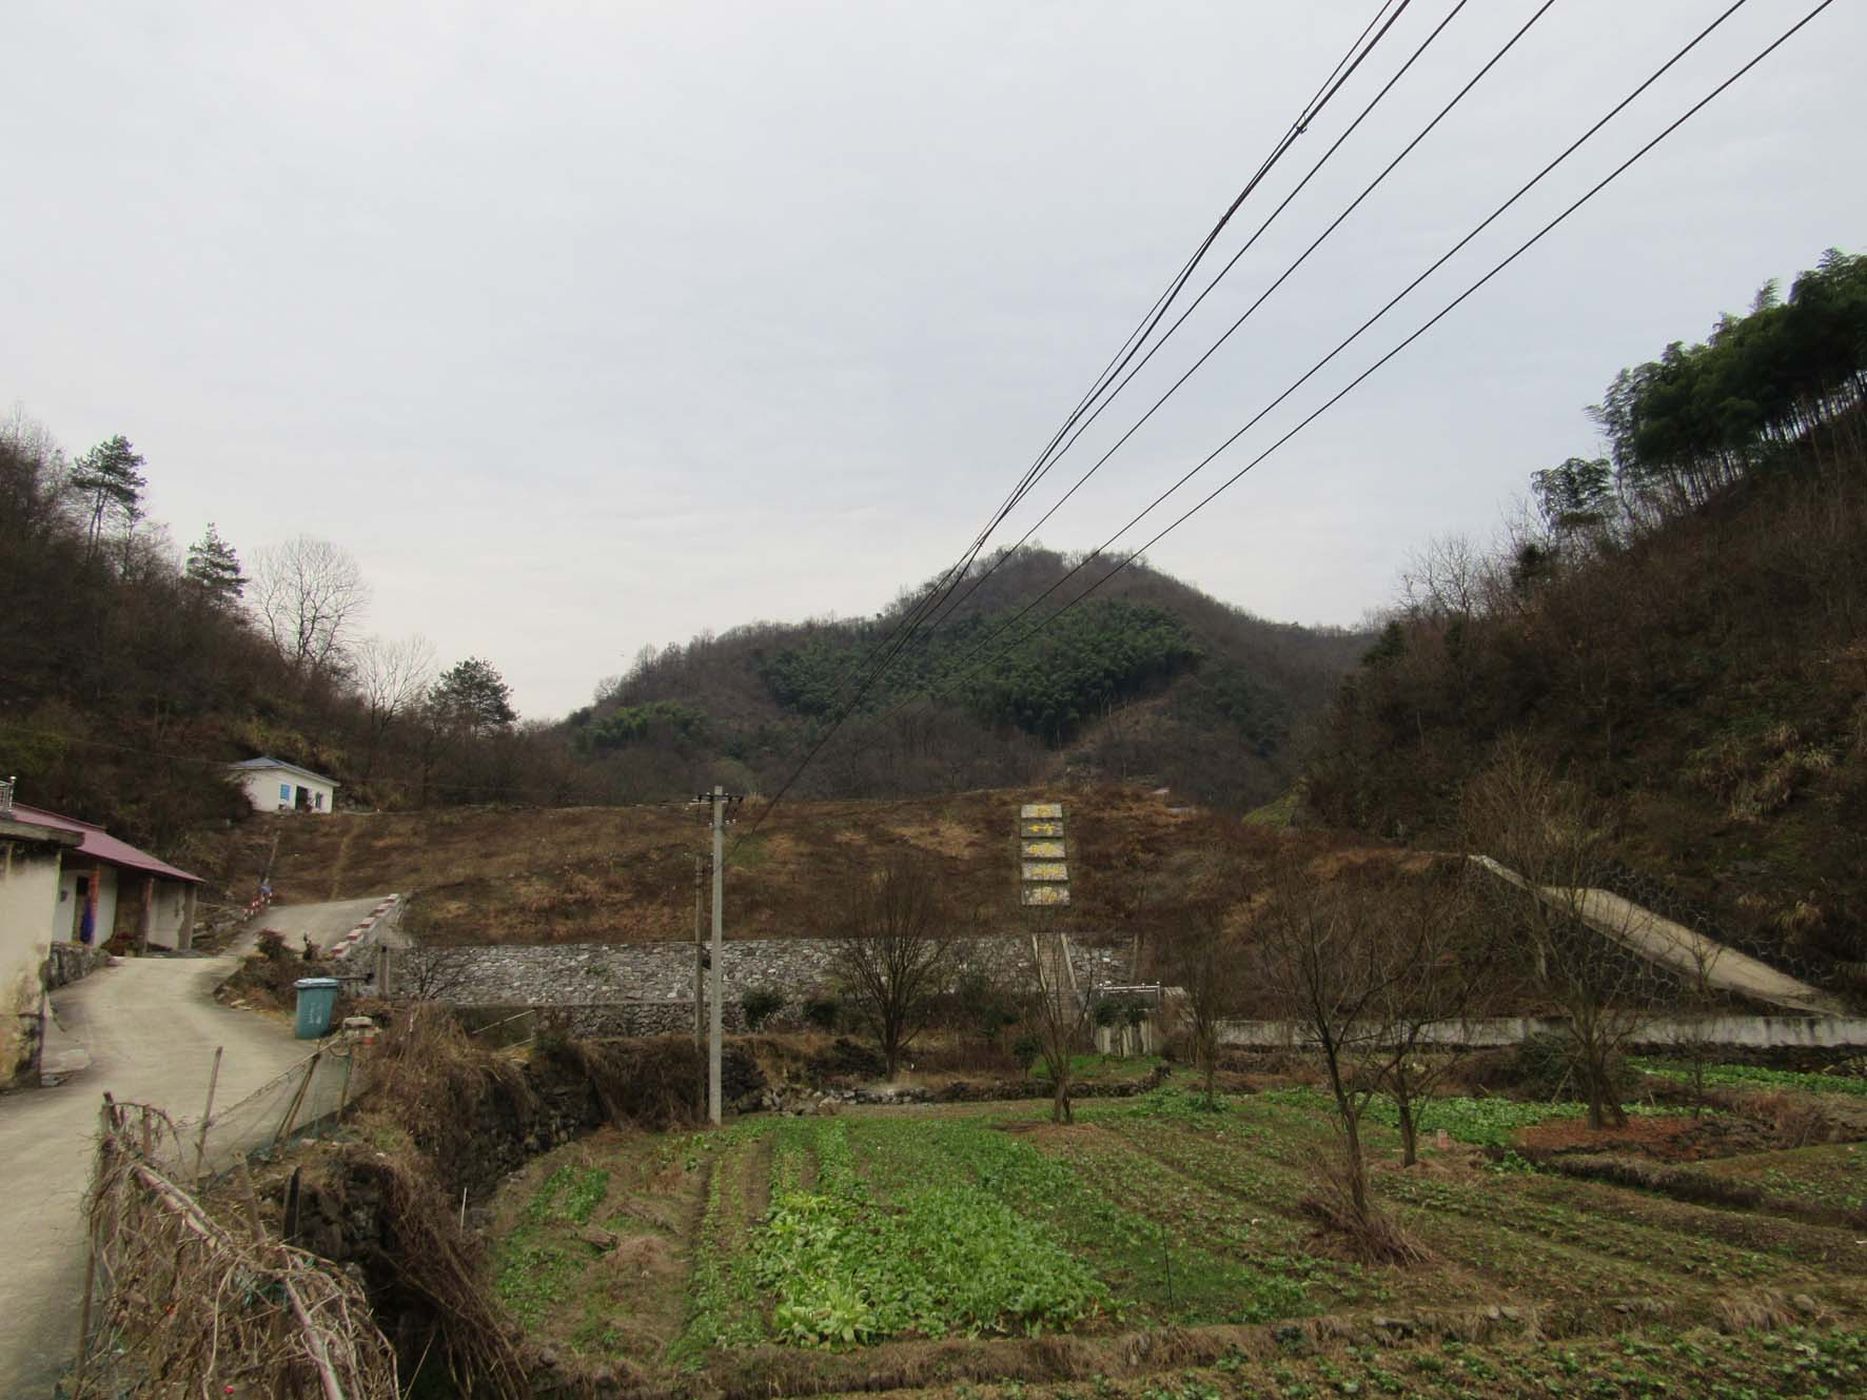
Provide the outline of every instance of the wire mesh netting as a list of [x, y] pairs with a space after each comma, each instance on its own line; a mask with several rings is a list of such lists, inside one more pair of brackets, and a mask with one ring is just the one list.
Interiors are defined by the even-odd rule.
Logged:
[[185, 1179], [216, 1176], [233, 1169], [243, 1160], [295, 1140], [318, 1136], [329, 1130], [362, 1085], [354, 1042], [333, 1040], [245, 1096], [228, 1104], [215, 1103], [204, 1127], [201, 1118], [178, 1120], [175, 1133], [154, 1149], [158, 1160]]

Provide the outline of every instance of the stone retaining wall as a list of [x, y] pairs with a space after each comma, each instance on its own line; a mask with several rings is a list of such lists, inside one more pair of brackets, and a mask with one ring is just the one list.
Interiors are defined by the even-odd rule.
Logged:
[[[690, 1033], [694, 1023], [692, 1000], [676, 1001], [625, 1001], [545, 1004], [529, 1003], [453, 1002], [478, 1025], [513, 1024], [513, 1030], [502, 1035], [500, 1043], [535, 1035], [545, 1022], [580, 1040]], [[742, 1010], [736, 1002], [723, 1007], [724, 1028], [735, 1035], [745, 1030]]]
[[[579, 1007], [666, 1004], [677, 1021], [682, 1007], [688, 1019], [671, 1028], [690, 1026], [694, 981], [694, 946], [690, 941], [635, 944], [490, 945], [384, 950], [388, 995], [423, 995], [458, 1005]], [[836, 984], [837, 945], [833, 939], [730, 940], [724, 944], [723, 977], [727, 1012], [736, 1012], [740, 997], [756, 988], [771, 988], [784, 994], [794, 1005], [810, 995], [829, 992]], [[1027, 937], [1015, 935], [962, 940], [961, 964], [1019, 984], [1030, 979], [1031, 946]], [[1126, 952], [1070, 942], [1078, 986], [1119, 985], [1129, 980]]]

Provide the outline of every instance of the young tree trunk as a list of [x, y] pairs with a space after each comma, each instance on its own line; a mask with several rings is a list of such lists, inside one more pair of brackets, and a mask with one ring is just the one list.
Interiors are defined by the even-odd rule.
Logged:
[[1370, 1218], [1365, 1167], [1359, 1135], [1358, 1116], [1344, 1099], [1341, 1104], [1345, 1135], [1346, 1163], [1346, 1181], [1352, 1206], [1358, 1222], [1366, 1223]]
[[1417, 1163], [1417, 1146], [1418, 1132], [1414, 1109], [1414, 1099], [1407, 1084], [1404, 1072], [1397, 1072], [1393, 1080], [1393, 1096], [1395, 1100], [1402, 1146], [1402, 1167], [1411, 1167]]
[[1070, 1093], [1070, 1078], [1067, 1064], [1053, 1067], [1054, 1092], [1053, 1107], [1053, 1122], [1060, 1124], [1073, 1124], [1073, 1111]]

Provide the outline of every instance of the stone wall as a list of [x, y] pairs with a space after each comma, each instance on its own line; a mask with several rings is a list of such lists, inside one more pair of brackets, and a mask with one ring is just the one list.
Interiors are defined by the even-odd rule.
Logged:
[[108, 963], [109, 955], [104, 948], [73, 943], [55, 942], [49, 945], [47, 959], [42, 969], [42, 981], [47, 990], [54, 990], [81, 980]]
[[[537, 1034], [541, 1021], [547, 1020], [566, 1034], [581, 1039], [594, 1039], [690, 1033], [694, 1026], [693, 1001], [689, 1000], [561, 1003], [527, 1002], [454, 1002], [460, 1012], [470, 1017], [470, 1027], [509, 1023], [514, 1027], [500, 1037], [501, 1043]], [[728, 1032], [738, 1033], [745, 1029], [741, 1007], [735, 1002], [723, 1006], [723, 1021]]]
[[[493, 945], [385, 950], [387, 995], [417, 995], [468, 1006], [637, 1007], [629, 1016], [646, 1018], [648, 1006], [666, 1006], [671, 1031], [690, 1027], [694, 980], [694, 946], [690, 941], [631, 944]], [[830, 991], [836, 984], [837, 943], [831, 939], [728, 940], [724, 946], [725, 1011], [736, 1015], [741, 996], [755, 988], [781, 991], [794, 1006], [807, 996]], [[1030, 978], [1031, 946], [1027, 937], [1012, 935], [962, 941], [961, 964], [1019, 984]], [[1123, 984], [1129, 979], [1126, 950], [1089, 946], [1072, 939], [1070, 949], [1079, 988]], [[638, 1034], [649, 1032], [578, 1032]]]

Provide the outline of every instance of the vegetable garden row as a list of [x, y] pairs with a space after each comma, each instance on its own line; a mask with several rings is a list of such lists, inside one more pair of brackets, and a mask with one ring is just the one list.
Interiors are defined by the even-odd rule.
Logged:
[[[1111, 1330], [1157, 1324], [1253, 1323], [1356, 1308], [1558, 1307], [1583, 1316], [1625, 1300], [1656, 1299], [1710, 1311], [1734, 1289], [1818, 1294], [1849, 1312], [1861, 1303], [1867, 1260], [1844, 1231], [1751, 1213], [1717, 1210], [1533, 1171], [1513, 1155], [1493, 1164], [1460, 1150], [1410, 1171], [1378, 1171], [1376, 1190], [1433, 1255], [1423, 1270], [1363, 1269], [1320, 1252], [1301, 1207], [1335, 1142], [1326, 1113], [1312, 1090], [1260, 1094], [1210, 1110], [1172, 1091], [1087, 1108], [1075, 1128], [1051, 1128], [1037, 1106], [746, 1121], [719, 1133], [669, 1141], [706, 1171], [683, 1328], [669, 1355], [693, 1365], [719, 1346], [845, 1347], [900, 1338]], [[1564, 1112], [1496, 1101], [1453, 1100], [1433, 1107], [1456, 1142], [1501, 1143], [1523, 1122]], [[1368, 1130], [1377, 1155], [1393, 1140], [1378, 1110]]]

